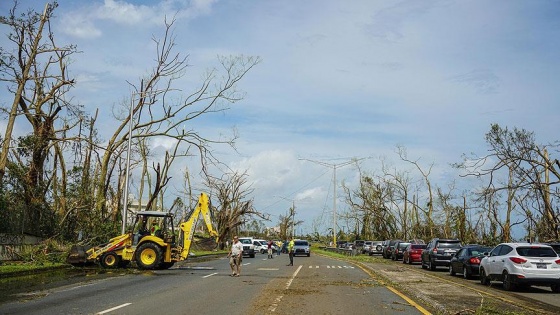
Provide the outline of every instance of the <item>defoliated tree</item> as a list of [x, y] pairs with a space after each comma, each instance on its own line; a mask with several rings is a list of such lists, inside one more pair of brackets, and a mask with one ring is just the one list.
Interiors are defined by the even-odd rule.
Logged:
[[[23, 13], [17, 13], [18, 2], [14, 0], [14, 5], [7, 16], [0, 17], [0, 24], [8, 27], [10, 31], [7, 35], [8, 41], [13, 47], [0, 47], [0, 81], [4, 82], [13, 98], [11, 107], [3, 109], [7, 116], [6, 130], [0, 153], [0, 186], [3, 187], [6, 171], [9, 164], [8, 157], [14, 146], [19, 147], [12, 165], [24, 171], [21, 177], [23, 192], [22, 196], [26, 205], [27, 217], [36, 233], [40, 233], [35, 225], [53, 215], [45, 200], [52, 183], [48, 177], [54, 177], [56, 168], [50, 176], [46, 174], [47, 169], [46, 164], [50, 155], [56, 155], [58, 166], [64, 166], [60, 146], [62, 142], [74, 140], [66, 134], [78, 125], [82, 116], [79, 107], [71, 105], [64, 96], [74, 84], [74, 80], [69, 77], [67, 66], [71, 55], [77, 52], [75, 45], [58, 45], [50, 24], [57, 2], [47, 3], [42, 14], [29, 10]], [[19, 143], [14, 143], [13, 129], [20, 116], [22, 126], [26, 121], [31, 132], [20, 137]], [[66, 111], [66, 117], [61, 117], [62, 111]]]
[[231, 234], [239, 232], [239, 228], [252, 217], [258, 217], [268, 221], [268, 216], [254, 209], [253, 204], [253, 200], [248, 197], [252, 193], [252, 189], [247, 185], [247, 173], [241, 173], [233, 172], [225, 174], [220, 177], [207, 176], [207, 187], [209, 188], [211, 197], [218, 202], [213, 205], [213, 216], [216, 223], [216, 227], [218, 234], [218, 238], [221, 242], [220, 247], [223, 248], [225, 239], [226, 241]]
[[492, 197], [499, 196], [499, 192], [504, 192], [507, 206], [506, 222], [498, 222], [502, 227], [503, 233], [509, 233], [512, 225], [517, 223], [511, 221], [511, 213], [518, 204], [522, 210], [517, 212], [527, 216], [527, 220], [533, 221], [536, 217], [541, 219], [537, 224], [537, 235], [541, 240], [556, 239], [560, 238], [560, 216], [557, 210], [560, 199], [560, 195], [556, 188], [560, 182], [560, 164], [558, 160], [550, 158], [548, 151], [552, 148], [558, 149], [558, 144], [540, 145], [536, 143], [534, 133], [521, 129], [513, 129], [503, 128], [497, 124], [492, 124], [490, 130], [485, 137], [489, 147], [489, 153], [483, 156], [465, 156], [463, 162], [454, 166], [466, 170], [465, 176], [473, 176], [486, 179], [487, 183], [483, 191], [486, 192], [489, 205], [496, 204]]
[[179, 144], [177, 152], [180, 156], [192, 148], [199, 153], [203, 164], [208, 160], [216, 161], [210, 149], [210, 145], [221, 144], [233, 145], [237, 135], [233, 132], [230, 138], [212, 139], [206, 137], [198, 131], [187, 127], [193, 121], [207, 114], [225, 111], [227, 106], [243, 99], [244, 95], [237, 89], [237, 85], [250, 70], [260, 62], [260, 58], [242, 56], [218, 57], [220, 68], [208, 70], [197, 88], [181, 98], [175, 97], [178, 90], [183, 90], [176, 81], [185, 75], [188, 66], [187, 57], [173, 51], [176, 47], [173, 29], [174, 20], [166, 21], [164, 34], [161, 39], [153, 38], [156, 48], [155, 64], [147, 76], [140, 79], [138, 84], [131, 84], [132, 92], [130, 103], [122, 104], [124, 109], [132, 105], [132, 121], [127, 109], [122, 111], [122, 116], [117, 119], [117, 126], [106, 144], [104, 153], [100, 160], [99, 180], [97, 184], [95, 209], [104, 214], [108, 191], [112, 176], [112, 163], [118, 163], [117, 152], [129, 142], [129, 125], [132, 124], [132, 141], [136, 143], [143, 139], [151, 139], [158, 137], [170, 139]]

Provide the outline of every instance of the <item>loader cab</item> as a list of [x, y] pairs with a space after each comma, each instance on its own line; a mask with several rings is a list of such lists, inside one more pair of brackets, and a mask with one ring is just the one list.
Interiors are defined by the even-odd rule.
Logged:
[[136, 214], [136, 217], [133, 225], [132, 232], [134, 236], [133, 246], [139, 244], [144, 236], [151, 235], [160, 238], [166, 243], [175, 244], [175, 233], [173, 221], [173, 217], [170, 213], [157, 211], [141, 211]]

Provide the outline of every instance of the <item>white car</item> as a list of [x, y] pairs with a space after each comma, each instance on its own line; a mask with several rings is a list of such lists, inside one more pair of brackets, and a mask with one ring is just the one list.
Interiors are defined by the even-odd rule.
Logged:
[[267, 248], [268, 250], [267, 244], [267, 240], [255, 239], [254, 240], [253, 244], [255, 245], [255, 252], [258, 252], [262, 254], [267, 253]]
[[492, 280], [501, 281], [505, 290], [513, 290], [519, 286], [528, 286], [533, 285], [546, 286], [550, 286], [553, 292], [560, 293], [560, 258], [551, 246], [541, 244], [519, 243], [502, 243], [497, 246], [489, 253], [485, 253], [485, 257], [481, 260], [479, 268], [480, 274], [480, 282], [484, 285], [489, 285]]

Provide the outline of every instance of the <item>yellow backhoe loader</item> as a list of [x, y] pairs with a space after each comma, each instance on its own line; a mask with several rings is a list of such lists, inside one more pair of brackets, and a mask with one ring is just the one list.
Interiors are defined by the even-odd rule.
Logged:
[[188, 259], [196, 222], [201, 214], [209, 232], [212, 237], [216, 237], [216, 243], [218, 235], [211, 222], [208, 196], [202, 192], [199, 198], [197, 206], [187, 219], [179, 225], [178, 235], [175, 234], [175, 226], [173, 222], [173, 216], [169, 213], [154, 211], [142, 211], [137, 213], [133, 227], [128, 233], [112, 238], [106, 243], [91, 248], [74, 245], [71, 249], [67, 258], [67, 262], [75, 266], [80, 266], [97, 262], [104, 268], [110, 268], [127, 267], [133, 260], [140, 269], [167, 269], [171, 267], [177, 262]]

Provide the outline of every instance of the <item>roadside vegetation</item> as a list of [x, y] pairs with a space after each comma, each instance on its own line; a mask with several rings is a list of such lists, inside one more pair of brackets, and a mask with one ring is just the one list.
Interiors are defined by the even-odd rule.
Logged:
[[[275, 239], [285, 240], [302, 226], [293, 205], [273, 223], [268, 214], [253, 206], [252, 181], [247, 172], [227, 170], [213, 153], [229, 148], [235, 150], [236, 132], [221, 133], [217, 140], [193, 128], [204, 118], [227, 114], [243, 101], [244, 94], [239, 88], [243, 80], [261, 61], [260, 56], [218, 56], [214, 65], [191, 88], [179, 86], [178, 79], [194, 73], [188, 70], [188, 54], [176, 51], [175, 20], [164, 20], [160, 34], [143, 34], [147, 38], [153, 38], [154, 57], [146, 61], [145, 75], [127, 80], [120, 89], [129, 92], [113, 102], [114, 108], [100, 103], [98, 108], [112, 115], [99, 122], [99, 111], [87, 112], [71, 92], [78, 84], [69, 68], [80, 51], [74, 44], [59, 42], [54, 29], [55, 12], [59, 4], [55, 1], [47, 3], [43, 11], [22, 10], [15, 0], [12, 9], [0, 18], [8, 45], [0, 49], [0, 83], [9, 96], [0, 105], [6, 128], [0, 138], [0, 235], [31, 235], [63, 244], [42, 254], [40, 249], [13, 253], [13, 259], [38, 264], [59, 263], [70, 244], [98, 245], [121, 233], [125, 208], [130, 210], [125, 177], [131, 167], [136, 206], [141, 209], [171, 212], [178, 221], [195, 208], [199, 189], [211, 192], [213, 221], [219, 234], [217, 248], [223, 250], [234, 234], [268, 238], [267, 227], [274, 226]], [[480, 151], [457, 158], [458, 162], [450, 166], [442, 166], [424, 157], [410, 156], [405, 147], [397, 145], [394, 156], [380, 158], [378, 170], [365, 170], [355, 161], [360, 183], [355, 188], [343, 184], [345, 205], [338, 215], [338, 227], [325, 232], [326, 222], [306, 222], [312, 231], [295, 237], [310, 239], [328, 239], [335, 233], [338, 239], [350, 241], [357, 240], [459, 238], [464, 243], [493, 244], [515, 240], [547, 241], [560, 239], [560, 163], [557, 155], [560, 150], [559, 142], [543, 143], [529, 130], [491, 124], [485, 136], [487, 148], [465, 148], [465, 152]], [[167, 150], [153, 150], [154, 141], [163, 139], [171, 144]], [[199, 168], [194, 172], [186, 167], [177, 173], [177, 164], [195, 163]], [[443, 174], [458, 174], [449, 183], [435, 183]], [[125, 158], [129, 143], [133, 149], [128, 164]], [[16, 135], [16, 127], [29, 132]], [[513, 228], [521, 231], [514, 237]]]

